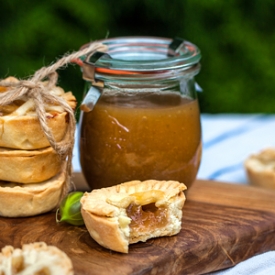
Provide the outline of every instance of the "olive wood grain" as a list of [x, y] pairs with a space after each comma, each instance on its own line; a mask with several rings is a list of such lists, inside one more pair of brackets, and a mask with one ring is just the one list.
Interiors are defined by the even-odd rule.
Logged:
[[274, 236], [275, 230], [275, 192], [257, 188], [209, 181], [197, 180], [187, 194], [187, 201], [184, 208], [181, 232], [177, 236], [158, 238], [146, 242], [131, 245], [129, 254], [121, 254], [106, 249], [98, 245], [90, 236], [84, 226], [77, 227], [62, 223], [56, 225], [54, 212], [30, 218], [0, 218], [0, 248], [6, 245], [12, 245], [19, 248], [23, 244], [38, 241], [44, 241], [50, 245], [55, 245], [64, 251], [72, 260], [76, 275], [93, 274], [103, 275], [112, 274], [143, 274], [202, 274], [230, 267], [254, 255], [275, 249], [275, 240]]

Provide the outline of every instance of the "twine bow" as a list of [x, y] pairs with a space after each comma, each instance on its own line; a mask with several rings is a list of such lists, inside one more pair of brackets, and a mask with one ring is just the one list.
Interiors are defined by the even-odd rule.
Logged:
[[[99, 51], [103, 52], [107, 50], [107, 46], [100, 43], [94, 42], [76, 52], [64, 56], [53, 64], [47, 67], [43, 67], [34, 73], [33, 77], [26, 80], [21, 80], [18, 82], [9, 82], [1, 80], [0, 82], [0, 86], [8, 87], [7, 91], [0, 94], [0, 106], [6, 105], [11, 103], [18, 99], [22, 98], [23, 96], [34, 100], [35, 110], [43, 131], [52, 147], [61, 158], [62, 161], [67, 161], [67, 173], [70, 178], [71, 175], [72, 167], [72, 155], [74, 143], [74, 137], [76, 124], [74, 111], [64, 99], [50, 92], [53, 87], [55, 87], [58, 79], [57, 69], [69, 64], [80, 57], [92, 52]], [[48, 103], [62, 106], [69, 116], [69, 124], [65, 136], [61, 141], [57, 142], [54, 138], [51, 130], [48, 126], [45, 108], [45, 103]], [[45, 80], [49, 80], [46, 83]]]

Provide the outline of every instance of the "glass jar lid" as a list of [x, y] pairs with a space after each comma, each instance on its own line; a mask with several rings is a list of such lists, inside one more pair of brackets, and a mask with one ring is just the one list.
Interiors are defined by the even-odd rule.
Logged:
[[197, 46], [187, 41], [180, 38], [171, 39], [155, 37], [120, 37], [116, 38], [112, 38], [98, 41], [108, 46], [108, 52], [98, 59], [96, 61], [92, 56], [88, 56], [86, 62], [91, 64], [98, 68], [106, 68], [114, 70], [119, 70], [136, 72], [147, 71], [156, 71], [180, 68], [188, 68], [198, 63], [201, 57], [200, 51]]
[[197, 46], [185, 40], [178, 38], [172, 39], [153, 37], [120, 37], [98, 41], [108, 46], [108, 52], [97, 60], [93, 60], [93, 56], [91, 56], [85, 61], [91, 63], [98, 68], [108, 68], [114, 70], [132, 71], [133, 72], [156, 71], [180, 68], [188, 68], [198, 63], [201, 57], [200, 51]]
[[83, 78], [87, 80], [101, 79], [107, 76], [112, 78], [129, 79], [129, 77], [133, 77], [136, 79], [140, 78], [157, 78], [159, 73], [159, 77], [171, 77], [171, 76], [180, 73], [188, 73], [191, 71], [196, 74], [199, 68], [199, 62], [201, 58], [201, 54], [199, 49], [197, 46], [190, 42], [180, 38], [171, 39], [167, 38], [153, 37], [129, 36], [131, 37], [123, 37], [111, 38], [97, 41], [107, 45], [108, 49], [107, 53], [98, 52], [92, 53], [82, 58], [83, 63], [82, 67], [83, 71]]

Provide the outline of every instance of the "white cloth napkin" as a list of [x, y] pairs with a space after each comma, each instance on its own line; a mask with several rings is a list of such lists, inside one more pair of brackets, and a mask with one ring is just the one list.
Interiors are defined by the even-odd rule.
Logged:
[[203, 142], [203, 151], [201, 164], [198, 175], [198, 179], [207, 179], [225, 182], [229, 182], [239, 184], [247, 184], [246, 176], [243, 164], [246, 158], [253, 153], [257, 153], [262, 150], [268, 147], [275, 147], [275, 115], [252, 114], [254, 115], [223, 114], [215, 115], [204, 114], [201, 116], [202, 120]]
[[275, 251], [270, 251], [272, 252], [267, 252], [253, 257], [245, 261], [240, 263], [233, 267], [222, 271], [218, 271], [213, 273], [208, 274], [211, 275], [274, 275], [275, 273]]

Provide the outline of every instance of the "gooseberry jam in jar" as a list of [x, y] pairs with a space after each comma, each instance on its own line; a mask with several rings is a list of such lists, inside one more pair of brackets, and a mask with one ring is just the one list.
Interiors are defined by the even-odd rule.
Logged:
[[[200, 51], [193, 43], [179, 39], [174, 40], [152, 37], [121, 37], [101, 41], [108, 46], [108, 51], [91, 61], [94, 57], [89, 57], [83, 67], [83, 77], [93, 83], [89, 93], [98, 92], [98, 99], [93, 109], [81, 112], [79, 145], [80, 151], [80, 161], [83, 173], [89, 186], [94, 189], [110, 186], [132, 180], [146, 180], [150, 179], [163, 180], [175, 180], [183, 183], [190, 187], [196, 177], [200, 163], [202, 147], [201, 142], [201, 131], [199, 106], [196, 93], [194, 76], [199, 72]], [[93, 68], [93, 75], [89, 75], [90, 71], [89, 66]]]

